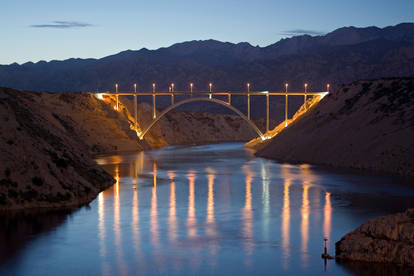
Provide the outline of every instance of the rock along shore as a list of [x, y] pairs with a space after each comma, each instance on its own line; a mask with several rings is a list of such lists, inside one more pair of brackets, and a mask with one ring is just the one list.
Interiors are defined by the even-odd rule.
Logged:
[[364, 223], [353, 231], [345, 235], [341, 240], [336, 243], [336, 258], [341, 261], [359, 261], [366, 262], [389, 263], [407, 266], [414, 267], [414, 209], [408, 209], [407, 211], [393, 215], [384, 216], [372, 219]]

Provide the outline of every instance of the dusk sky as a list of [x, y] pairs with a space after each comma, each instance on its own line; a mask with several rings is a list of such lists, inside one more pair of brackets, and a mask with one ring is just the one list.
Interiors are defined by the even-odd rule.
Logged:
[[89, 57], [98, 58], [129, 49], [136, 50], [141, 48], [156, 49], [160, 47], [167, 47], [174, 43], [192, 40], [216, 39], [221, 41], [238, 42], [246, 41], [254, 45], [266, 46], [286, 37], [308, 33], [312, 35], [324, 34], [342, 26], [355, 26], [359, 27], [374, 26], [382, 27], [405, 22], [414, 22], [414, 0], [349, 0], [345, 1], [309, 0], [297, 1], [261, 0], [254, 1], [236, 0], [219, 0], [201, 1], [191, 0], [115, 1], [102, 0], [96, 1], [76, 0], [66, 1], [47, 0], [43, 1], [23, 0], [1, 0], [0, 5], [0, 64], [21, 63], [32, 61]]

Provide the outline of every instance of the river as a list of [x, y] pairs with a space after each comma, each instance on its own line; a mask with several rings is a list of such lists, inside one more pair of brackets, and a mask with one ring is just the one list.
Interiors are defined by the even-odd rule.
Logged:
[[[0, 275], [268, 275], [281, 274], [300, 275], [319, 275], [323, 272], [334, 275], [361, 275], [375, 272], [372, 265], [356, 264], [342, 264], [330, 259], [326, 264], [321, 258], [324, 237], [328, 239], [328, 252], [334, 256], [334, 242], [369, 218], [400, 211], [413, 206], [414, 188], [397, 179], [362, 174], [353, 172], [335, 171], [304, 164], [299, 165], [283, 164], [256, 157], [240, 143], [184, 147], [170, 147], [152, 151], [99, 157], [96, 161], [116, 178], [116, 184], [103, 192], [90, 204], [73, 212], [41, 214], [24, 214], [1, 218], [0, 245]], [[392, 266], [376, 267], [385, 273], [408, 273], [413, 272]]]

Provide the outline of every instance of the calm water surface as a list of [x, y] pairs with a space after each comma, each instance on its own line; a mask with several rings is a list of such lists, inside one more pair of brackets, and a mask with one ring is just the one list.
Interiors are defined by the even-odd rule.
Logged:
[[323, 237], [328, 238], [328, 251], [334, 255], [334, 242], [369, 218], [402, 210], [407, 207], [413, 207], [414, 189], [408, 185], [403, 185], [390, 178], [368, 176], [328, 171], [307, 165], [295, 165], [283, 164], [255, 157], [243, 148], [243, 144], [220, 144], [216, 145], [185, 147], [174, 147], [139, 153], [101, 157], [97, 159], [117, 180], [116, 184], [102, 193], [91, 204], [72, 213], [37, 215], [33, 214], [2, 218], [0, 222], [0, 235], [3, 246], [0, 255], [0, 275], [214, 275], [234, 275], [253, 274], [258, 275], [291, 274], [319, 275], [323, 273], [335, 275], [349, 275], [376, 274], [378, 269], [385, 273], [400, 272], [397, 267], [337, 263], [329, 260], [326, 266], [320, 256], [323, 250]]

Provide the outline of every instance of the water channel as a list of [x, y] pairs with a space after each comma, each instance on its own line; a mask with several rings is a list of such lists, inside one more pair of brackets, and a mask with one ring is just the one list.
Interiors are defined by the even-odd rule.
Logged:
[[104, 191], [89, 205], [72, 212], [60, 213], [19, 215], [0, 218], [0, 236], [4, 237], [0, 252], [0, 275], [272, 275], [276, 274], [301, 275], [319, 275], [323, 273], [334, 275], [356, 275], [375, 274], [379, 270], [384, 273], [413, 273], [393, 266], [339, 263], [331, 260], [326, 263], [321, 259], [324, 238], [328, 238], [328, 252], [334, 255], [334, 242], [369, 218], [400, 211], [412, 206], [414, 199], [414, 188], [394, 178], [375, 176], [352, 172], [335, 171], [306, 164], [283, 164], [256, 157], [239, 142], [213, 145], [181, 147], [171, 147], [145, 152], [97, 157], [97, 161], [118, 180], [114, 186]]

